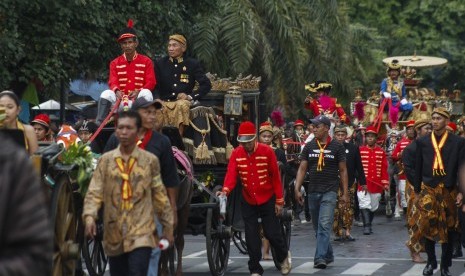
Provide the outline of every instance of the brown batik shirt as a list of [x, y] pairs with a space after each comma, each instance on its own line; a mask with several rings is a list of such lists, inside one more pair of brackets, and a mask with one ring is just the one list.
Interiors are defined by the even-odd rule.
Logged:
[[128, 209], [123, 209], [122, 189], [123, 177], [115, 159], [122, 157], [119, 147], [104, 154], [100, 159], [92, 179], [84, 201], [83, 220], [97, 219], [99, 209], [104, 204], [104, 249], [108, 256], [117, 256], [141, 247], [156, 247], [158, 240], [154, 218], [156, 214], [163, 227], [163, 235], [173, 232], [173, 213], [160, 174], [160, 166], [157, 156], [136, 147], [130, 156], [136, 159], [129, 173], [129, 181], [132, 191], [132, 196], [129, 201], [132, 207]]

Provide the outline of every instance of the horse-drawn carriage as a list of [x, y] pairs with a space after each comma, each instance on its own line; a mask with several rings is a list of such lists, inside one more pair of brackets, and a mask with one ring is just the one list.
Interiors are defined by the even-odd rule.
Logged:
[[[212, 275], [224, 275], [228, 266], [231, 238], [242, 253], [247, 254], [243, 232], [244, 230], [239, 201], [241, 190], [236, 189], [228, 201], [226, 214], [220, 214], [219, 198], [214, 194], [221, 188], [227, 168], [228, 159], [233, 147], [237, 145], [236, 136], [240, 121], [249, 120], [258, 125], [260, 94], [258, 88], [259, 78], [245, 77], [232, 82], [228, 80], [212, 80], [213, 90], [202, 100], [201, 105], [196, 105], [190, 109], [190, 126], [186, 128], [184, 137], [180, 137], [179, 130], [167, 127], [162, 130], [171, 140], [181, 182], [177, 206], [179, 222], [176, 232], [175, 247], [163, 252], [161, 262], [166, 264], [160, 267], [172, 275], [182, 272], [182, 250], [184, 246], [183, 234], [186, 228], [191, 229], [194, 234], [204, 234], [206, 238], [206, 247], [209, 266]], [[56, 144], [42, 146], [35, 157], [42, 181], [50, 199], [50, 214], [55, 234], [54, 242], [53, 269], [53, 276], [82, 274], [85, 270], [89, 275], [101, 275], [105, 273], [108, 260], [103, 249], [103, 222], [97, 221], [97, 235], [93, 240], [85, 237], [81, 215], [83, 199], [82, 188], [77, 183], [82, 174], [79, 170], [83, 163], [63, 162], [66, 150]], [[292, 212], [285, 211], [281, 217], [283, 234], [290, 243], [290, 223]], [[104, 143], [114, 129], [106, 128], [96, 138], [97, 143]], [[75, 145], [81, 151], [84, 146]], [[274, 262], [279, 270], [279, 263]], [[284, 171], [282, 163], [280, 169]]]

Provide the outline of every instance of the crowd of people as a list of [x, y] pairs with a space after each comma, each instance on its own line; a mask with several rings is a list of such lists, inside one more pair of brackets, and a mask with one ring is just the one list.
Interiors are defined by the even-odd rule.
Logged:
[[[303, 213], [305, 221], [312, 222], [317, 242], [314, 257], [314, 268], [324, 269], [335, 260], [331, 240], [357, 242], [352, 233], [352, 225], [363, 226], [363, 235], [375, 234], [373, 220], [382, 200], [389, 206], [390, 198], [384, 196], [392, 193], [395, 199], [393, 211], [395, 220], [405, 220], [408, 236], [406, 243], [413, 262], [426, 264], [422, 275], [432, 275], [438, 265], [435, 253], [435, 243], [440, 243], [442, 251], [440, 265], [441, 275], [450, 275], [451, 258], [462, 256], [459, 218], [462, 214], [462, 193], [465, 186], [465, 171], [461, 169], [465, 160], [465, 120], [459, 120], [459, 126], [453, 123], [449, 111], [442, 107], [435, 107], [429, 118], [405, 122], [405, 132], [393, 127], [384, 135], [377, 124], [353, 126], [351, 119], [334, 97], [329, 96], [333, 85], [325, 81], [317, 81], [304, 87], [310, 92], [303, 105], [314, 115], [308, 121], [299, 119], [286, 125], [278, 113], [258, 127], [246, 120], [240, 124], [237, 137], [238, 145], [231, 154], [223, 187], [217, 196], [228, 196], [239, 183], [242, 187], [241, 207], [251, 276], [263, 275], [264, 270], [259, 261], [269, 259], [269, 246], [273, 247], [283, 275], [291, 273], [291, 251], [280, 232], [279, 217], [285, 204], [292, 205], [296, 219]], [[124, 53], [110, 63], [109, 90], [103, 91], [99, 101], [97, 119], [81, 121], [59, 133], [47, 114], [37, 114], [29, 125], [19, 122], [20, 100], [12, 90], [0, 92], [0, 109], [4, 114], [1, 121], [4, 128], [21, 130], [24, 134], [22, 143], [29, 154], [35, 153], [41, 143], [58, 142], [60, 136], [75, 135], [77, 141], [87, 144], [101, 125], [106, 124], [113, 113], [118, 113], [115, 131], [103, 148], [84, 201], [83, 219], [87, 236], [94, 237], [100, 206], [105, 205], [103, 220], [105, 226], [104, 247], [109, 259], [111, 275], [158, 275], [159, 243], [162, 238], [172, 245], [178, 219], [176, 209], [179, 180], [169, 138], [156, 131], [164, 124], [178, 128], [181, 136], [189, 122], [189, 108], [210, 91], [211, 85], [197, 60], [183, 56], [188, 43], [183, 35], [175, 34], [168, 39], [168, 56], [155, 61], [137, 52], [138, 40], [131, 22], [116, 39]], [[388, 77], [381, 84], [382, 105], [393, 116], [402, 111], [401, 118], [407, 118], [413, 106], [406, 98], [405, 88], [399, 78], [400, 66], [394, 62], [387, 68]], [[293, 192], [285, 198], [283, 187]], [[283, 165], [283, 172], [279, 173], [278, 162]]]

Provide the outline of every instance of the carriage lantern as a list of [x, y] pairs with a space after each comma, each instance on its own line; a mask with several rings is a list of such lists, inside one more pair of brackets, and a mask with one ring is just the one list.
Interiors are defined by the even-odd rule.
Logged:
[[242, 114], [242, 107], [243, 99], [242, 92], [238, 90], [241, 87], [237, 86], [232, 86], [228, 92], [226, 94], [224, 98], [224, 114], [226, 115], [237, 116], [241, 116]]

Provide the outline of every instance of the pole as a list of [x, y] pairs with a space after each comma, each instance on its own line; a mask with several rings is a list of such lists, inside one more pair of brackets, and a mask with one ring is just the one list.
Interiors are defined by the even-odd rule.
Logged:
[[65, 107], [67, 95], [66, 95], [64, 82], [62, 81], [61, 80], [60, 87], [60, 114], [59, 118], [60, 122], [60, 125], [63, 125], [65, 121]]

